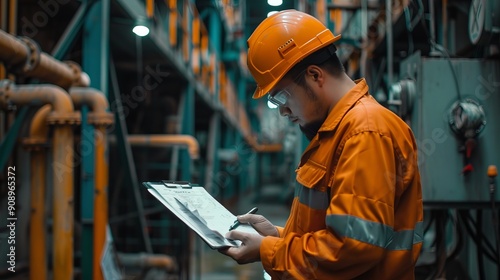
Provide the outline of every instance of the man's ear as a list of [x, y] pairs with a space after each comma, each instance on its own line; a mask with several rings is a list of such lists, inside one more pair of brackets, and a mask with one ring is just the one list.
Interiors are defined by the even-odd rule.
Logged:
[[312, 77], [314, 81], [318, 81], [322, 76], [323, 74], [321, 68], [315, 65], [310, 65], [307, 70], [307, 74], [311, 76]]

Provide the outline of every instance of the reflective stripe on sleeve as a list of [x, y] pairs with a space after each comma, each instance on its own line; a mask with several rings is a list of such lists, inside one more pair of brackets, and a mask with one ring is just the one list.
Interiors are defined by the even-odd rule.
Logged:
[[298, 183], [294, 195], [298, 197], [300, 203], [304, 204], [313, 209], [318, 210], [326, 210], [329, 205], [329, 200], [328, 193], [326, 192], [319, 191], [315, 189], [305, 187]]
[[407, 230], [395, 231], [389, 226], [376, 222], [364, 220], [358, 217], [347, 215], [326, 215], [326, 225], [331, 229], [341, 236], [353, 239], [376, 246], [385, 248], [389, 250], [411, 250], [414, 244], [422, 242], [422, 222], [418, 222], [413, 230]]

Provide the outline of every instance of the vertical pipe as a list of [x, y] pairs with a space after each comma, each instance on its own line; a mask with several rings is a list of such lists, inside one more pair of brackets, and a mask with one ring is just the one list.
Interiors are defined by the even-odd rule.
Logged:
[[35, 115], [31, 123], [29, 138], [23, 142], [31, 151], [31, 174], [30, 183], [31, 189], [30, 238], [29, 252], [30, 250], [29, 261], [30, 273], [29, 275], [31, 280], [43, 280], [47, 279], [47, 253], [46, 242], [45, 207], [46, 179], [45, 177], [46, 171], [46, 151], [43, 145], [46, 144], [48, 132], [47, 117], [52, 109], [52, 105], [44, 105]]
[[[222, 48], [221, 44], [222, 32], [222, 28], [221, 21], [217, 12], [218, 11], [214, 9], [210, 9], [209, 22], [209, 36], [211, 44], [213, 47], [213, 51], [216, 58], [220, 57]], [[219, 82], [220, 68], [216, 62], [212, 61], [214, 69], [213, 75], [214, 83], [214, 88], [215, 98], [218, 99], [219, 97], [219, 89], [220, 87]]]
[[205, 177], [206, 179], [205, 186], [209, 192], [215, 196], [217, 196], [219, 192], [218, 187], [215, 183], [215, 179], [214, 176], [219, 167], [219, 163], [218, 158], [216, 154], [218, 148], [220, 144], [220, 113], [215, 112], [210, 119], [209, 124], [208, 139], [206, 156], [207, 164], [206, 162]]
[[15, 35], [17, 34], [17, 0], [10, 0], [9, 7], [9, 32], [10, 34]]
[[[104, 93], [108, 93], [109, 56], [109, 36], [110, 0], [103, 0], [101, 1], [92, 1], [83, 26], [83, 43], [82, 50], [84, 59], [82, 61], [82, 68], [89, 72], [92, 87], [96, 88]], [[100, 213], [96, 212], [96, 208], [101, 208], [97, 204], [102, 202], [103, 193], [97, 193], [102, 187], [96, 185], [96, 181], [94, 181], [94, 189], [95, 191], [92, 209], [94, 209], [93, 220], [88, 222], [93, 224], [92, 253], [86, 250], [87, 256], [92, 255], [92, 279], [96, 280], [103, 279], [100, 263], [103, 247], [99, 247], [102, 242], [101, 238], [106, 236], [106, 225], [102, 228], [96, 227], [96, 222], [100, 223], [107, 222], [107, 203], [105, 213]], [[97, 150], [96, 143], [93, 142], [94, 153], [86, 155], [82, 157], [82, 161], [89, 167], [93, 163], [97, 164]], [[86, 120], [82, 120], [82, 128], [89, 131], [94, 129], [94, 140], [98, 132], [89, 125]], [[102, 173], [98, 176], [99, 167], [95, 166], [94, 172], [95, 180], [102, 180]], [[87, 277], [89, 273], [84, 277]]]
[[10, 84], [6, 84], [0, 87], [0, 103], [20, 105], [43, 104], [51, 104], [53, 108], [53, 112], [46, 118], [50, 124], [54, 124], [53, 155], [53, 162], [51, 167], [53, 171], [54, 192], [53, 201], [54, 205], [53, 210], [53, 236], [54, 240], [53, 251], [53, 259], [54, 275], [53, 279], [58, 280], [65, 280], [73, 278], [73, 226], [74, 222], [73, 203], [73, 170], [74, 166], [73, 157], [73, 136], [72, 125], [79, 122], [79, 115], [74, 112], [74, 109], [68, 94], [59, 87], [52, 85], [29, 85], [20, 87]]
[[366, 45], [367, 45], [368, 41], [367, 35], [368, 31], [368, 5], [367, 0], [362, 0], [361, 5], [362, 8], [361, 13], [361, 26], [362, 46], [360, 58], [360, 76], [365, 77], [366, 77], [366, 66], [368, 53]]
[[[92, 250], [85, 251], [86, 262], [84, 267], [89, 271], [84, 275], [85, 279], [103, 279], [101, 264], [102, 255], [104, 249], [106, 238], [108, 222], [108, 199], [107, 195], [108, 181], [107, 144], [106, 127], [113, 123], [113, 115], [107, 112], [109, 105], [104, 93], [91, 88], [71, 88], [70, 95], [75, 106], [82, 107], [82, 112], [87, 112], [86, 106], [90, 106], [92, 111], [89, 113], [82, 114], [82, 125], [84, 122], [93, 126], [92, 130], [82, 130], [82, 134], [86, 132], [87, 138], [90, 138], [93, 145], [92, 154], [88, 159], [92, 159], [89, 169], [85, 169], [85, 172], [89, 172], [94, 175], [89, 178], [92, 182], [85, 188], [92, 187], [88, 191], [82, 192], [82, 196], [90, 196], [81, 203], [93, 210], [88, 212], [89, 209], [82, 208], [82, 213], [87, 212], [81, 217], [86, 219], [85, 235], [89, 233], [89, 223], [91, 226], [93, 221], [93, 228], [91, 236], [87, 241], [92, 241]], [[82, 246], [87, 246], [88, 242], [84, 243], [82, 241]]]
[[94, 223], [93, 246], [93, 280], [103, 279], [103, 276], [100, 264], [106, 239], [106, 230], [108, 223], [108, 195], [107, 197], [108, 189], [108, 166], [106, 152], [107, 148], [106, 131], [105, 126], [97, 126], [95, 130], [95, 161], [94, 206]]
[[5, 30], [7, 29], [7, 10], [8, 12], [7, 0], [0, 0], [0, 29]]
[[392, 1], [390, 0], [386, 0], [386, 32], [387, 54], [387, 71], [388, 69], [387, 78], [387, 87], [389, 88], [393, 81], [393, 43], [392, 20]]
[[154, 13], [154, 0], [146, 0], [146, 13], [148, 18], [151, 19], [153, 17]]
[[447, 45], [448, 39], [448, 19], [447, 6], [448, 0], [442, 0], [442, 30], [443, 34], [442, 38], [443, 42], [443, 47], [446, 49], [448, 49], [448, 43]]
[[46, 232], [44, 211], [45, 207], [45, 193], [46, 189], [45, 174], [46, 170], [45, 163], [45, 159], [46, 155], [44, 149], [31, 151], [31, 206], [30, 229], [30, 254], [29, 258], [30, 268], [30, 279], [35, 280], [45, 280], [47, 276], [47, 264], [46, 257], [47, 253], [46, 244]]
[[73, 184], [73, 154], [74, 156], [72, 126], [64, 124], [61, 125], [56, 125], [54, 129], [53, 146], [54, 147], [53, 154], [54, 187], [53, 198], [54, 202], [53, 215], [54, 224], [53, 229], [54, 251], [53, 256], [54, 280], [67, 280], [73, 278], [73, 229], [74, 223]]
[[81, 117], [81, 125], [80, 129], [82, 142], [81, 140], [79, 144], [82, 150], [87, 151], [81, 155], [80, 164], [80, 200], [81, 234], [80, 242], [81, 264], [81, 280], [92, 280], [93, 272], [93, 232], [94, 206], [93, 208], [94, 198], [95, 161], [94, 158], [95, 153], [94, 140], [94, 128], [88, 124], [88, 120], [89, 110], [88, 106], [81, 106], [83, 104], [75, 99], [75, 95], [72, 88], [70, 93], [74, 106], [80, 106]]
[[[0, 29], [5, 30], [6, 30], [7, 26], [7, 0], [0, 0]], [[5, 114], [4, 112], [0, 112], [0, 139], [4, 139], [4, 133], [5, 129], [4, 124], [5, 118]], [[0, 80], [4, 79], [6, 75], [5, 67], [4, 67], [3, 63], [0, 63]]]
[[434, 15], [435, 17], [434, 5], [434, 1], [432, 0], [427, 1], [429, 2], [430, 24], [430, 32], [431, 38], [435, 43], [436, 41], [435, 24], [435, 20]]
[[[181, 113], [183, 116], [181, 121], [182, 125], [180, 129], [183, 134], [191, 135], [195, 134], [194, 122], [195, 102], [195, 94], [194, 85], [188, 84], [184, 93], [184, 105]], [[192, 162], [187, 151], [181, 151], [181, 180], [190, 181], [192, 177], [191, 171], [192, 167]]]
[[436, 50], [435, 45], [437, 43], [436, 39], [435, 22], [435, 21], [434, 1], [430, 0], [428, 1], [429, 5], [429, 27], [431, 46], [430, 55], [434, 55], [436, 54]]

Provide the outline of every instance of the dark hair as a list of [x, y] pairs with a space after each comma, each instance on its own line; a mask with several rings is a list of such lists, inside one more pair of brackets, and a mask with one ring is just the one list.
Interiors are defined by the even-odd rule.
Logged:
[[287, 72], [286, 76], [296, 80], [294, 82], [301, 86], [305, 85], [304, 73], [308, 66], [312, 65], [316, 65], [326, 70], [327, 72], [336, 77], [345, 72], [345, 70], [340, 60], [336, 54], [336, 47], [332, 44], [313, 53], [297, 64], [291, 69]]

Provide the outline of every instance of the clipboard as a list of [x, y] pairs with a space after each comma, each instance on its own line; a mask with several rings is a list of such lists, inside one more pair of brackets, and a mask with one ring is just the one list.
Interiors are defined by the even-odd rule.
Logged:
[[[242, 242], [238, 240], [229, 240], [224, 237], [237, 217], [234, 215], [207, 192], [205, 188], [202, 186], [183, 181], [163, 181], [159, 182], [144, 182], [142, 183], [153, 196], [157, 199], [177, 217], [196, 233], [211, 249], [215, 249], [227, 247], [239, 246]], [[236, 229], [239, 231], [257, 234], [259, 233], [249, 224], [242, 224]]]

